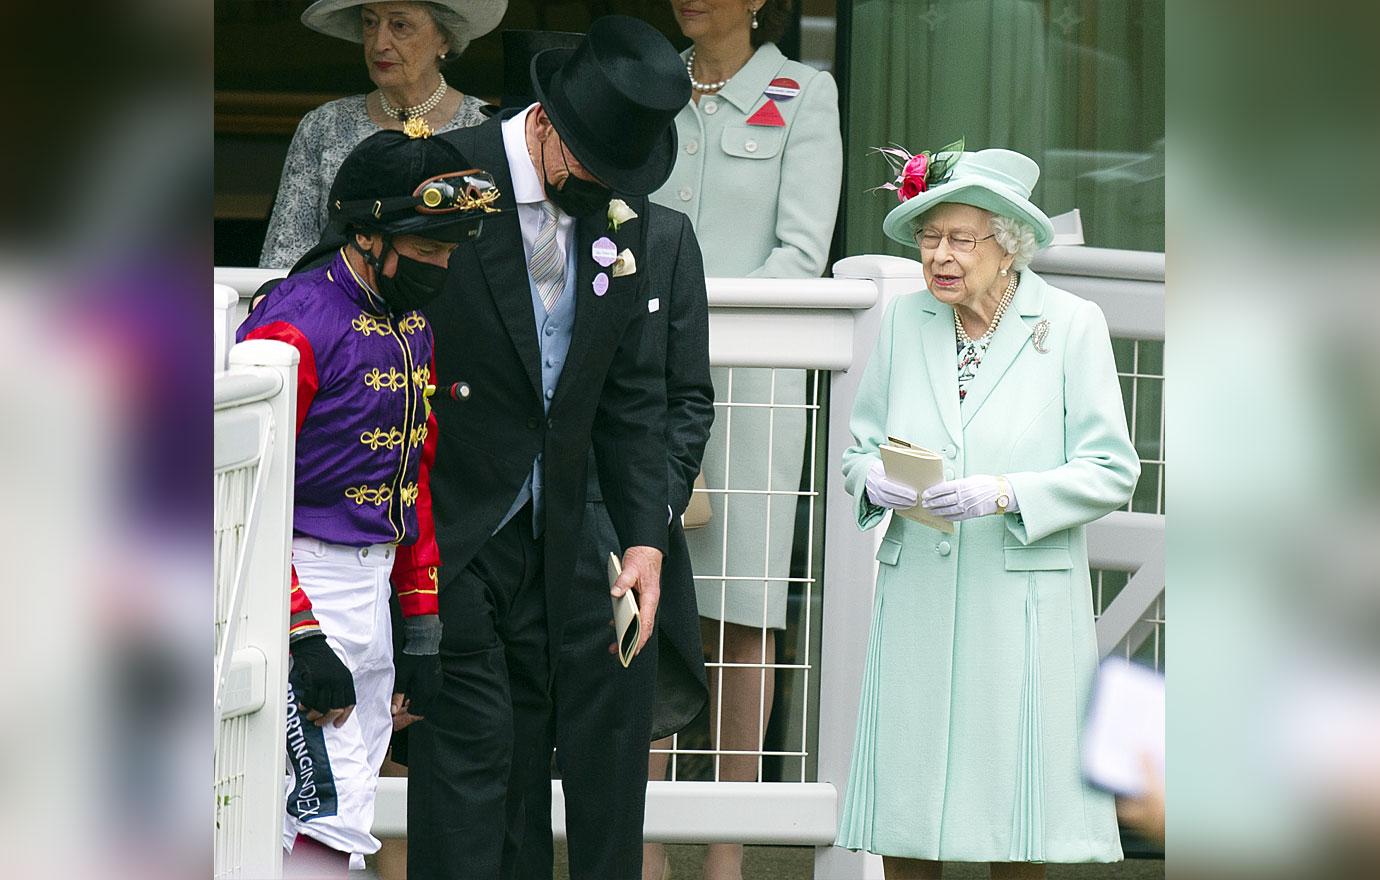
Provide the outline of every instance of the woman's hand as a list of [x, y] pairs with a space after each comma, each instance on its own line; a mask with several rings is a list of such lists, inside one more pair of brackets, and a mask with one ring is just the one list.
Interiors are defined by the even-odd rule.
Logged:
[[875, 461], [870, 466], [865, 482], [866, 491], [869, 499], [873, 504], [890, 509], [908, 509], [915, 506], [917, 499], [917, 494], [914, 488], [886, 477], [883, 465], [880, 461]]
[[997, 513], [998, 496], [1004, 494], [1009, 498], [1004, 512], [1016, 512], [1019, 508], [1014, 494], [1006, 481], [990, 475], [976, 475], [955, 480], [945, 481], [932, 486], [921, 495], [920, 502], [925, 509], [935, 515], [951, 521], [958, 521]]

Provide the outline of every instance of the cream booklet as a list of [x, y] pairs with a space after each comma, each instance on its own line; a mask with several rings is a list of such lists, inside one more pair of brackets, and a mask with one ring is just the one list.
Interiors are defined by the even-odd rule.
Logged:
[[[612, 599], [615, 632], [617, 637], [619, 660], [625, 668], [629, 666], [635, 654], [640, 637], [640, 615], [634, 591], [630, 588], [620, 597]], [[609, 553], [608, 577], [610, 588], [621, 574], [621, 564], [618, 556], [614, 553]]]
[[881, 458], [888, 478], [912, 487], [917, 491], [917, 503], [912, 508], [895, 510], [897, 514], [949, 534], [955, 531], [953, 523], [929, 512], [919, 503], [918, 496], [926, 489], [944, 480], [943, 469], [943, 457], [929, 450], [893, 437], [888, 437], [887, 442], [880, 447]]

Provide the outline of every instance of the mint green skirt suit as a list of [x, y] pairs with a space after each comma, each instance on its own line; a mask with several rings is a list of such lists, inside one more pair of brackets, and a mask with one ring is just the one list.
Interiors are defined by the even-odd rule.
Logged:
[[839, 846], [897, 857], [953, 861], [1108, 862], [1122, 859], [1113, 799], [1083, 784], [1079, 767], [1082, 726], [1098, 659], [1084, 526], [1128, 501], [1140, 471], [1128, 431], [1107, 326], [1099, 308], [1023, 270], [1013, 302], [960, 405], [953, 311], [926, 291], [897, 298], [887, 309], [876, 347], [865, 369], [850, 423], [855, 442], [843, 455], [846, 488], [855, 497], [858, 527], [869, 530], [883, 521], [885, 511], [866, 500], [865, 475], [889, 434], [944, 454], [947, 475], [1005, 474], [1021, 512], [960, 521], [953, 536], [893, 515], [877, 556], [879, 567], [854, 750], [838, 840]]
[[[650, 199], [688, 214], [700, 245], [707, 277], [815, 278], [824, 272], [834, 228], [842, 176], [842, 150], [836, 86], [830, 75], [786, 58], [773, 43], [764, 43], [719, 93], [688, 104], [676, 118], [679, 154], [670, 178]], [[785, 493], [798, 491], [807, 433], [805, 371], [734, 368], [713, 368], [717, 418], [702, 461], [706, 482], [710, 490], [739, 490], [732, 494], [710, 492], [711, 520], [707, 526], [686, 533], [695, 575], [698, 606], [702, 616], [747, 626], [783, 629], [786, 624], [786, 596], [797, 496]], [[766, 92], [774, 80], [794, 80], [800, 93], [774, 99]], [[766, 126], [749, 122], [771, 100], [783, 124]]]

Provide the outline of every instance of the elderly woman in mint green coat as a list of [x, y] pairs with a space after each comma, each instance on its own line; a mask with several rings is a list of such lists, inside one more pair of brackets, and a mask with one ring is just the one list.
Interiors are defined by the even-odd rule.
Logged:
[[[883, 223], [888, 237], [919, 246], [928, 290], [892, 301], [862, 379], [850, 424], [856, 442], [843, 455], [844, 476], [863, 530], [882, 523], [887, 510], [920, 506], [955, 525], [953, 535], [895, 514], [880, 545], [873, 613], [855, 747], [837, 844], [887, 856], [888, 877], [938, 877], [941, 861], [990, 862], [994, 877], [1041, 877], [1044, 862], [1102, 862], [1122, 859], [1113, 800], [1083, 784], [1080, 771], [1080, 730], [1097, 661], [1085, 526], [1130, 499], [1140, 467], [1128, 434], [1106, 321], [1096, 305], [1048, 284], [1026, 267], [1033, 252], [1053, 237], [1048, 218], [1027, 200], [1040, 171], [1031, 159], [1005, 149], [943, 154], [909, 162], [898, 183], [903, 201]], [[886, 475], [878, 450], [892, 436], [940, 454], [945, 481], [921, 493]]]

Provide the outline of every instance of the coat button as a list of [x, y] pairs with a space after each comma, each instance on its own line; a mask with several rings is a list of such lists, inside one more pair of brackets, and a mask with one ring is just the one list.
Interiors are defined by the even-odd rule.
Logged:
[[685, 148], [688, 155], [694, 155], [698, 152], [699, 146], [697, 141], [692, 140], [687, 143]]
[[462, 383], [457, 384], [455, 389], [456, 393], [460, 399], [467, 399], [471, 394], [471, 389], [468, 383]]
[[532, 417], [527, 420], [527, 427], [534, 430], [538, 428], [540, 424], [540, 419]]
[[554, 418], [552, 419], [548, 419], [547, 424], [548, 429], [555, 430], [557, 423]]
[[948, 556], [951, 552], [951, 544], [947, 541], [942, 541], [935, 547], [940, 556]]
[[692, 189], [688, 186], [683, 186], [678, 193], [679, 198], [683, 201], [689, 201], [692, 197]]
[[757, 151], [758, 145], [755, 140], [747, 140], [744, 145], [745, 152], [753, 153]]
[[952, 468], [945, 468], [944, 475], [946, 480], [954, 480], [954, 472]]
[[717, 101], [711, 100], [705, 100], [703, 103], [703, 109], [706, 114], [711, 115], [716, 114], [718, 107]]

